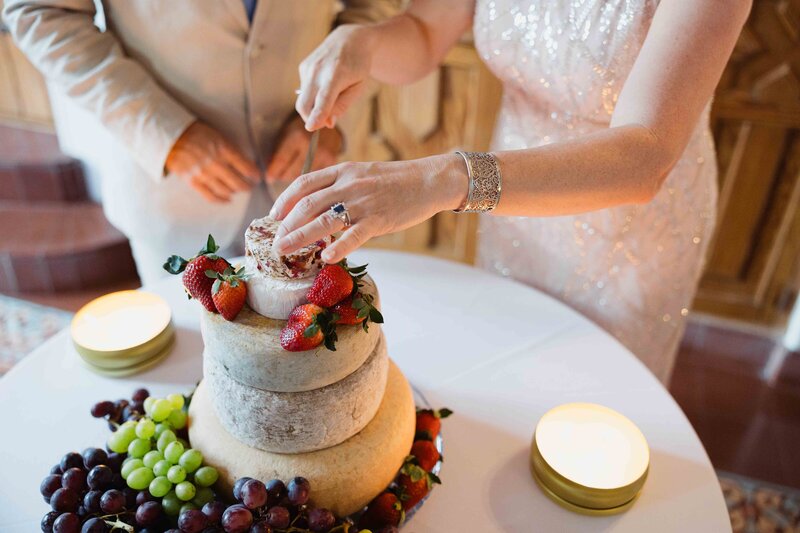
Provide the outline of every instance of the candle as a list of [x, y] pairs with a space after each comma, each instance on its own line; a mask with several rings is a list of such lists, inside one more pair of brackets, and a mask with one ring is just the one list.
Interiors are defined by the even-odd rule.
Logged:
[[559, 406], [547, 412], [537, 424], [531, 447], [531, 468], [535, 479], [550, 498], [568, 509], [586, 514], [610, 514], [624, 511], [632, 505], [644, 484], [649, 468], [649, 449], [642, 433], [634, 423], [616, 411], [600, 405], [588, 403], [572, 403]]
[[72, 339], [76, 349], [83, 359], [92, 369], [104, 374], [119, 376], [128, 375], [150, 366], [166, 355], [173, 342], [174, 334], [171, 324], [171, 310], [164, 299], [152, 293], [131, 290], [111, 293], [91, 301], [76, 313], [71, 326]]

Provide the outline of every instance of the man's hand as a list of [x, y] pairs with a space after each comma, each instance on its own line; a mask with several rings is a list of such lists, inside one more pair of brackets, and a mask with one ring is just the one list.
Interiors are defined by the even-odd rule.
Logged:
[[[282, 131], [274, 153], [267, 169], [267, 181], [272, 182], [283, 181], [290, 182], [300, 175], [309, 145], [311, 133], [307, 131], [301, 118], [296, 115], [287, 122]], [[342, 144], [342, 138], [340, 132], [336, 129], [322, 129], [312, 166], [312, 171], [328, 167], [336, 163]]]
[[232, 145], [215, 129], [199, 121], [189, 126], [172, 148], [166, 160], [166, 167], [168, 171], [188, 181], [190, 185], [208, 201], [214, 203], [227, 203], [235, 192], [249, 190], [258, 179], [259, 171], [255, 164], [249, 160], [236, 148]]

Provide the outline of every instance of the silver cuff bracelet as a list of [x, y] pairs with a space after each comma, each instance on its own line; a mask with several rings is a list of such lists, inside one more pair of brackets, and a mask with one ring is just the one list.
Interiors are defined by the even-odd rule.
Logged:
[[484, 152], [468, 152], [456, 151], [465, 161], [467, 168], [469, 180], [469, 190], [467, 198], [464, 204], [454, 211], [457, 212], [487, 212], [493, 210], [500, 201], [502, 179], [498, 161], [492, 153]]

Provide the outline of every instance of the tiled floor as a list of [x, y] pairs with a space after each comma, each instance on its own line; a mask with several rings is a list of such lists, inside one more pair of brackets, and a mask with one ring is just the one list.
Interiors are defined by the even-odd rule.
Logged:
[[800, 368], [800, 353], [790, 355], [775, 385], [771, 387], [760, 378], [760, 373], [774, 344], [771, 340], [749, 333], [694, 323], [690, 325], [680, 351], [670, 390], [694, 426], [716, 468], [782, 485], [800, 488]]

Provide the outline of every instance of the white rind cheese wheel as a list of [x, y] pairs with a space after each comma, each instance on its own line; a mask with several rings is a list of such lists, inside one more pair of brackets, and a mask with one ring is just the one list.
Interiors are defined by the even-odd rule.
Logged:
[[381, 334], [376, 348], [363, 365], [344, 379], [322, 388], [303, 392], [271, 392], [244, 385], [229, 376], [223, 367], [212, 358], [204, 357], [204, 376], [219, 419], [228, 432], [244, 443], [262, 450], [285, 453], [298, 453], [318, 450], [339, 444], [364, 428], [376, 413], [384, 393], [388, 369], [388, 358], [385, 340]]
[[286, 481], [296, 476], [303, 476], [311, 482], [311, 505], [330, 509], [338, 516], [348, 515], [361, 509], [391, 483], [409, 452], [413, 441], [415, 428], [415, 407], [410, 386], [400, 370], [390, 361], [385, 395], [376, 415], [362, 431], [339, 445], [310, 453], [296, 454], [279, 454], [261, 451], [247, 446], [228, 434], [214, 413], [207, 384], [203, 381], [195, 392], [189, 410], [189, 436], [192, 447], [201, 451], [205, 462], [216, 467], [220, 473], [219, 486], [230, 498], [233, 483], [238, 478], [247, 476], [264, 481], [277, 478]]
[[245, 233], [245, 255], [254, 259], [257, 264], [257, 270], [262, 273], [274, 278], [298, 279], [311, 277], [312, 279], [326, 264], [321, 259], [321, 253], [334, 239], [329, 235], [286, 256], [280, 256], [273, 251], [273, 242], [281, 223], [268, 217], [252, 220]]
[[252, 274], [247, 280], [247, 303], [254, 311], [266, 317], [278, 320], [287, 320], [292, 310], [299, 305], [307, 303], [306, 294], [314, 282], [314, 278], [291, 279], [273, 278], [256, 271], [256, 261], [249, 256], [245, 260], [245, 271]]
[[[201, 317], [201, 329], [205, 347], [205, 356], [224, 367], [232, 378], [243, 384], [268, 391], [283, 392], [299, 392], [321, 388], [336, 382], [355, 372], [373, 351], [381, 334], [381, 327], [377, 324], [370, 324], [368, 332], [364, 332], [360, 325], [337, 325], [338, 341], [334, 352], [321, 345], [312, 350], [297, 352], [285, 351], [280, 344], [280, 332], [287, 322], [264, 317], [245, 306], [234, 321], [227, 321], [221, 315], [204, 312]], [[375, 296], [374, 304], [379, 307], [379, 301], [375, 284], [368, 276], [362, 280], [365, 292]]]

